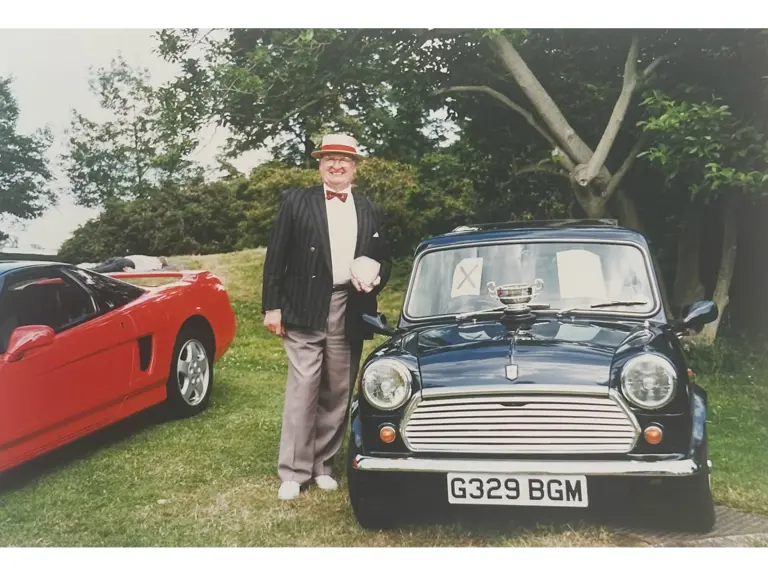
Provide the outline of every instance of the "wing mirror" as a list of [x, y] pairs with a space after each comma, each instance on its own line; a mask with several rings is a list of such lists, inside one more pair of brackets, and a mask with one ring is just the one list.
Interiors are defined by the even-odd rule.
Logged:
[[30, 325], [16, 328], [12, 333], [6, 351], [6, 362], [15, 362], [21, 360], [25, 354], [32, 350], [49, 345], [54, 341], [55, 335], [54, 331], [49, 326], [41, 325]]
[[682, 328], [696, 331], [717, 319], [719, 313], [717, 305], [714, 301], [708, 300], [696, 302], [688, 306], [683, 309], [683, 317], [681, 322]]
[[390, 337], [399, 334], [399, 330], [388, 325], [385, 315], [381, 313], [377, 313], [376, 315], [363, 314], [362, 316], [364, 321], [368, 324], [373, 327], [375, 333], [381, 334]]

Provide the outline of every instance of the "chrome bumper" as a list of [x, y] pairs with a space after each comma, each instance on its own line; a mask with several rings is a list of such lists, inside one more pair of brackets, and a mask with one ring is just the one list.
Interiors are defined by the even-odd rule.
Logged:
[[658, 461], [604, 461], [586, 460], [564, 461], [448, 459], [404, 458], [381, 458], [357, 455], [352, 466], [360, 471], [393, 472], [463, 473], [494, 474], [573, 474], [597, 476], [635, 476], [668, 477], [690, 476], [703, 471], [711, 472], [712, 462], [707, 460], [706, 467], [693, 459]]

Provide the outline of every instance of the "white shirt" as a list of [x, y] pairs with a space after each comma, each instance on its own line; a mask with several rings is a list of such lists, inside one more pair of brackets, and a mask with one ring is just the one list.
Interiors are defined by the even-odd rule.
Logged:
[[130, 255], [125, 257], [134, 262], [136, 272], [145, 271], [160, 271], [163, 265], [159, 258], [155, 257], [140, 255]]
[[357, 235], [357, 218], [353, 196], [349, 187], [340, 193], [347, 193], [346, 201], [342, 202], [339, 198], [333, 198], [325, 201], [326, 205], [334, 285], [347, 283], [351, 278], [350, 268], [355, 255]]

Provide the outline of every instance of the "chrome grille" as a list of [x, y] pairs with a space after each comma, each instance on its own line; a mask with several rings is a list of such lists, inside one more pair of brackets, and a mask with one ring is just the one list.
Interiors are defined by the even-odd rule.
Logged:
[[477, 453], [628, 453], [634, 446], [641, 431], [636, 420], [617, 393], [597, 395], [593, 394], [520, 394], [446, 395], [442, 394], [435, 396], [415, 397], [405, 414], [402, 429], [402, 436], [409, 449], [415, 452], [454, 452]]

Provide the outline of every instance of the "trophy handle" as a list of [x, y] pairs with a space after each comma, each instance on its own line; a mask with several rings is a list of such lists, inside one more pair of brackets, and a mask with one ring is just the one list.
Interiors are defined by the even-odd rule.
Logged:
[[542, 291], [544, 286], [543, 279], [542, 281], [540, 278], [536, 278], [533, 284], [533, 295], [536, 295]]
[[494, 282], [490, 280], [487, 284], [487, 290], [489, 295], [494, 297], [498, 297], [496, 291], [496, 286]]

